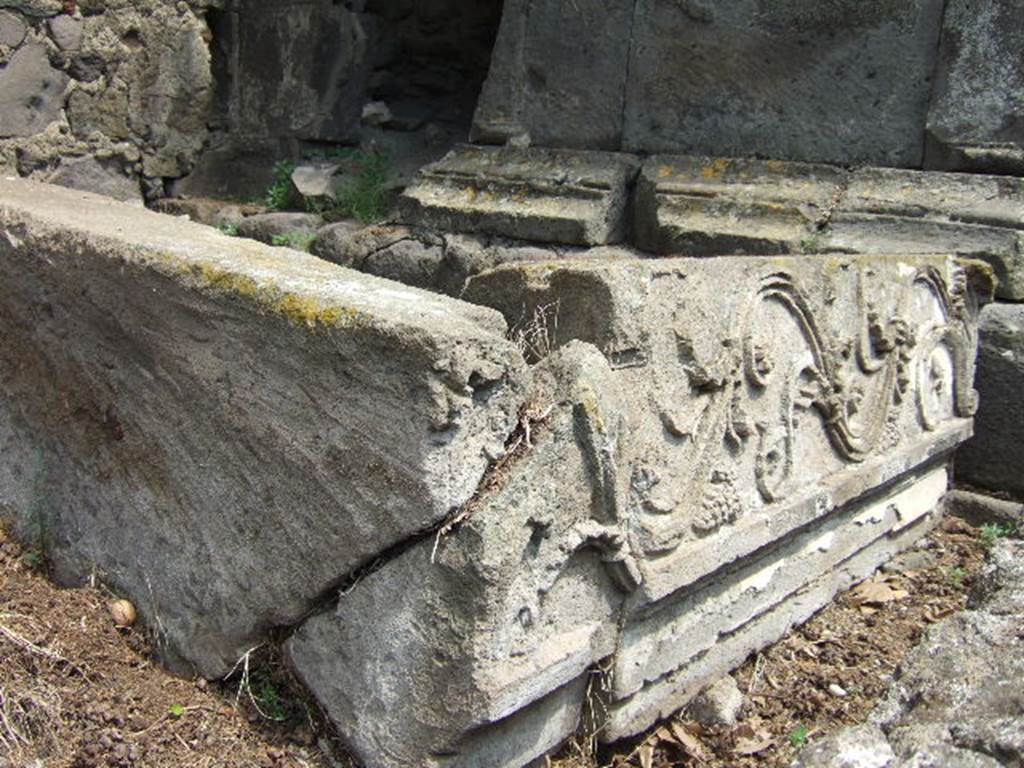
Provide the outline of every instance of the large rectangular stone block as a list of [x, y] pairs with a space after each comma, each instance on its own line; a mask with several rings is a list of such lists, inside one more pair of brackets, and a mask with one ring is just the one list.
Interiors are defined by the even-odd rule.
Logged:
[[[822, 606], [836, 591], [868, 575], [883, 560], [924, 533], [947, 486], [946, 464], [953, 449], [970, 435], [975, 398], [971, 386], [977, 308], [991, 277], [982, 265], [960, 265], [948, 256], [839, 256], [575, 261], [508, 264], [470, 279], [465, 298], [500, 310], [516, 332], [534, 333], [534, 384], [510, 460], [495, 467], [455, 531], [417, 544], [339, 596], [336, 606], [304, 623], [288, 644], [291, 661], [369, 768], [486, 766], [517, 768], [551, 742], [549, 728], [533, 752], [500, 750], [510, 723], [608, 669], [606, 738], [632, 734], [683, 703], [702, 686]], [[577, 720], [562, 701], [559, 727], [567, 737]]]
[[21, 533], [42, 549], [64, 581], [82, 578], [94, 570], [132, 598], [169, 652], [207, 676], [220, 676], [271, 627], [292, 624], [357, 566], [443, 519], [472, 496], [487, 465], [502, 452], [524, 402], [528, 372], [498, 313], [341, 268], [295, 251], [277, 249], [85, 193], [26, 182], [0, 180], [0, 510], [17, 515]]
[[823, 4], [797, 0], [739, 0], [722, 4], [701, 0], [638, 0], [633, 27], [622, 148], [629, 151], [702, 153], [722, 155], [754, 155], [806, 161], [919, 167], [923, 152], [923, 130], [928, 106], [929, 82], [936, 56], [943, 8], [942, 0], [840, 0]]
[[925, 167], [937, 169], [1024, 175], [1024, 58], [1020, 55], [1024, 44], [1024, 25], [1021, 21], [1021, 8], [1017, 0], [991, 0], [982, 4], [965, 0], [947, 0], [933, 93], [927, 123]]
[[541, 0], [506, 0], [488, 77], [482, 90], [473, 123], [471, 140], [487, 143], [503, 143], [514, 138], [527, 138], [538, 146], [618, 150], [621, 144], [623, 111], [634, 0]]
[[400, 205], [405, 221], [446, 231], [478, 232], [526, 240], [577, 245], [599, 245], [621, 241], [627, 233], [627, 203], [631, 185], [640, 165], [635, 157], [615, 153], [462, 146], [453, 150], [442, 159], [422, 169], [412, 185], [401, 194]]

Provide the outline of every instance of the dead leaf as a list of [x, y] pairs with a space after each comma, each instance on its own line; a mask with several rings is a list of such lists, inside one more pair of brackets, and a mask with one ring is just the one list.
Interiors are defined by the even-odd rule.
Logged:
[[644, 743], [639, 750], [639, 757], [641, 765], [641, 768], [652, 768], [653, 764], [653, 760], [654, 748], [652, 744], [648, 743]]
[[909, 596], [909, 592], [892, 586], [888, 583], [883, 581], [864, 581], [850, 592], [850, 599], [856, 605], [880, 605], [901, 600]]
[[700, 739], [685, 726], [677, 722], [672, 722], [670, 727], [673, 735], [685, 753], [701, 762], [705, 762], [710, 759], [710, 752]]
[[733, 752], [740, 755], [747, 756], [755, 755], [765, 751], [774, 745], [775, 741], [770, 738], [754, 739], [740, 738], [734, 743]]

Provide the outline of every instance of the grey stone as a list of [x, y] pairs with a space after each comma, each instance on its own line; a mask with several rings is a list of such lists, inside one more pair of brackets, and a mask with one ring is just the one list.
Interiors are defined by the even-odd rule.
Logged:
[[69, 80], [67, 75], [51, 66], [45, 45], [33, 42], [22, 46], [11, 56], [6, 66], [0, 70], [0, 137], [26, 137], [42, 131], [59, 117], [63, 105], [64, 93]]
[[621, 147], [623, 107], [625, 102], [626, 77], [634, 10], [632, 0], [578, 0], [572, 3], [509, 0], [504, 5], [503, 16], [489, 74], [482, 91], [473, 123], [471, 138], [475, 141], [504, 143], [516, 137], [528, 137], [535, 145], [616, 150]]
[[274, 244], [274, 239], [283, 236], [299, 235], [312, 237], [323, 224], [323, 218], [316, 214], [304, 213], [276, 212], [255, 214], [246, 218], [239, 224], [237, 234], [242, 237], [251, 238], [267, 244]]
[[1019, 680], [1024, 679], [1024, 658], [1020, 628], [1024, 613], [1024, 542], [1001, 539], [993, 548], [991, 564], [982, 577], [983, 586], [974, 592], [968, 609], [930, 628], [921, 644], [902, 662], [897, 680], [870, 718], [884, 730], [897, 755], [897, 766], [931, 766], [948, 765], [981, 766], [1014, 765], [1024, 760], [1024, 709], [1021, 705]]
[[221, 676], [272, 627], [296, 623], [354, 569], [443, 519], [473, 496], [488, 464], [502, 453], [525, 401], [529, 372], [495, 312], [336, 267], [309, 255], [222, 235], [213, 229], [88, 194], [24, 181], [0, 181], [0, 321], [6, 334], [0, 353], [0, 452], [0, 504], [17, 510], [20, 533], [43, 545], [60, 581], [77, 582], [96, 572], [136, 604], [167, 658], [210, 677]]
[[81, 46], [84, 29], [83, 20], [64, 14], [49, 19], [48, 24], [51, 36], [59, 48], [64, 51], [77, 51]]
[[1020, 55], [1024, 42], [1024, 30], [1020, 23], [1020, 7], [1012, 0], [998, 0], [982, 4], [961, 0], [950, 0], [946, 4], [943, 34], [927, 126], [926, 165], [932, 168], [964, 171], [1024, 174], [1024, 61]]
[[347, 169], [343, 164], [328, 162], [318, 163], [306, 163], [296, 166], [291, 175], [291, 181], [297, 192], [307, 204], [328, 203], [338, 197], [344, 183]]
[[970, 524], [978, 527], [988, 524], [993, 524], [1009, 529], [1015, 529], [1024, 532], [1024, 504], [964, 490], [951, 490], [946, 499], [946, 506], [949, 513], [966, 520]]
[[882, 567], [882, 571], [886, 573], [898, 573], [902, 574], [924, 570], [934, 565], [938, 557], [935, 552], [921, 549], [915, 549], [899, 554]]
[[565, 258], [591, 260], [614, 260], [620, 258], [637, 258], [635, 253], [615, 247], [601, 247], [589, 249], [549, 246], [545, 247], [471, 235], [461, 235], [399, 225], [366, 225], [350, 221], [343, 221], [321, 228], [310, 248], [311, 252], [329, 261], [361, 271], [456, 297], [461, 296], [469, 278], [506, 263], [550, 261]]
[[203, 198], [184, 198], [166, 197], [153, 202], [150, 207], [154, 210], [173, 216], [186, 216], [193, 221], [216, 227], [224, 225], [239, 226], [244, 218], [265, 212], [265, 207], [257, 204], [227, 204], [222, 200]]
[[62, 11], [64, 5], [63, 0], [0, 0], [0, 8], [10, 8], [29, 16], [40, 17], [54, 16]]
[[689, 705], [687, 711], [690, 716], [698, 722], [705, 725], [734, 726], [738, 720], [743, 708], [745, 701], [744, 697], [732, 675], [726, 675], [702, 691]]
[[50, 183], [73, 189], [92, 192], [125, 202], [131, 202], [141, 205], [143, 201], [142, 194], [138, 179], [130, 176], [117, 164], [109, 161], [104, 162], [93, 156], [78, 158], [63, 159], [60, 165], [46, 180]]
[[633, 157], [609, 153], [463, 146], [423, 169], [414, 184], [405, 191], [398, 202], [405, 222], [442, 230], [485, 233], [526, 240], [581, 245], [600, 245], [622, 241], [626, 233], [628, 188], [637, 170]]
[[1024, 407], [1020, 395], [1024, 386], [1024, 305], [992, 304], [984, 309], [981, 316], [976, 384], [981, 402], [976, 419], [975, 437], [962, 448], [957, 459], [957, 476], [975, 486], [1006, 492], [1024, 499], [1024, 480], [1018, 456], [1019, 446], [1024, 444]]
[[845, 728], [805, 747], [792, 764], [792, 768], [891, 768], [896, 757], [883, 732], [876, 725], [866, 724], [853, 727]]
[[703, 0], [638, 0], [634, 17], [622, 148], [632, 151], [727, 155], [754, 155], [802, 161], [907, 166], [920, 166], [923, 153], [923, 130], [928, 104], [929, 81], [936, 58], [943, 6], [942, 0], [871, 0], [841, 0], [824, 4], [799, 0], [714, 3]]
[[20, 45], [25, 38], [28, 27], [24, 20], [17, 15], [7, 11], [0, 11], [0, 46], [5, 46], [9, 48], [14, 48]]

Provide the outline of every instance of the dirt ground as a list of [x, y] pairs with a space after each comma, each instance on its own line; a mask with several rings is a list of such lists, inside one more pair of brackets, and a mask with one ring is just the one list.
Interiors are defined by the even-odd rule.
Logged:
[[[356, 768], [314, 703], [305, 697], [271, 649], [259, 649], [225, 681], [214, 683], [174, 679], [155, 665], [143, 630], [116, 626], [110, 604], [116, 598], [98, 586], [59, 590], [49, 581], [38, 553], [23, 550], [0, 525], [0, 768], [124, 768], [258, 767]], [[735, 675], [748, 700], [741, 722], [732, 728], [702, 728], [682, 715], [653, 729], [644, 739], [596, 750], [594, 739], [579, 737], [548, 763], [553, 768], [708, 766], [736, 768], [787, 766], [801, 745], [840, 726], [861, 722], [885, 689], [901, 659], [915, 645], [928, 625], [964, 607], [967, 587], [984, 560], [986, 536], [955, 518], [948, 518], [905, 565], [844, 594], [808, 622], [750, 660]]]

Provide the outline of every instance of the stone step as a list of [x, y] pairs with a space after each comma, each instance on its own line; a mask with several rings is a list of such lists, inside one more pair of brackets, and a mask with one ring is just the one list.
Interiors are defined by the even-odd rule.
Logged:
[[398, 202], [404, 222], [451, 232], [476, 232], [526, 240], [575, 245], [599, 245], [621, 242], [627, 233], [627, 204], [630, 187], [640, 164], [633, 156], [612, 153], [504, 147], [459, 146], [442, 159], [422, 169], [412, 185], [405, 190]]

